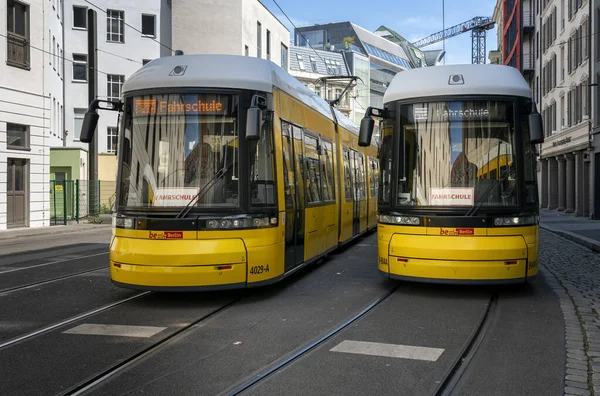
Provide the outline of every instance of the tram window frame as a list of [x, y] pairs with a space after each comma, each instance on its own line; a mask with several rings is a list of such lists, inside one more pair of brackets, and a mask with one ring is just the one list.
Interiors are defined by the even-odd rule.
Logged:
[[370, 172], [369, 171], [370, 181], [370, 194], [369, 199], [378, 199], [379, 173], [379, 161], [377, 158], [369, 156]]
[[351, 172], [353, 171], [350, 162], [350, 153], [351, 149], [343, 144], [342, 148], [343, 152], [343, 164], [344, 176], [343, 174], [345, 202], [353, 202], [355, 199], [354, 195], [355, 195], [354, 189], [352, 185], [352, 177]]
[[[318, 135], [304, 128], [304, 134], [303, 141], [304, 151], [303, 166], [305, 170], [304, 177], [305, 199], [306, 205], [307, 207], [318, 206], [324, 203], [322, 196], [322, 187], [321, 170], [320, 157], [318, 149], [320, 140]], [[308, 191], [313, 182], [312, 178], [317, 185], [315, 191]], [[316, 191], [318, 199], [313, 200], [313, 193]], [[306, 141], [311, 139], [314, 140], [314, 146], [309, 142]], [[313, 169], [309, 163], [313, 163], [314, 168]]]
[[[354, 161], [356, 165], [356, 173], [357, 177], [356, 184], [356, 189], [358, 193], [357, 197], [357, 201], [362, 201], [367, 199], [366, 190], [365, 160], [365, 156], [362, 152], [355, 150], [355, 154]], [[360, 159], [360, 162], [357, 161]]]
[[321, 165], [323, 178], [321, 179], [325, 181], [324, 186], [322, 183], [323, 191], [327, 190], [330, 199], [324, 200], [325, 203], [336, 203], [336, 195], [334, 165], [334, 158], [335, 158], [333, 141], [328, 138], [320, 136], [321, 140], [322, 153], [320, 155]]
[[[270, 182], [272, 186], [271, 195], [271, 202], [263, 203], [259, 203], [253, 202], [254, 197], [252, 195], [252, 184], [260, 181], [254, 180], [254, 174], [250, 173], [248, 176], [248, 191], [250, 192], [249, 201], [249, 206], [253, 208], [266, 208], [278, 207], [277, 198], [278, 194], [277, 189], [277, 166], [275, 145], [274, 136], [274, 118], [272, 114], [263, 123], [261, 129], [260, 139], [254, 142], [248, 142], [248, 147], [249, 165], [251, 170], [255, 168], [260, 162], [256, 156], [251, 156], [250, 154], [254, 144], [258, 145], [265, 142], [265, 137], [268, 136], [270, 145], [271, 171], [271, 180], [261, 180], [264, 182]], [[266, 184], [262, 186], [266, 189]]]

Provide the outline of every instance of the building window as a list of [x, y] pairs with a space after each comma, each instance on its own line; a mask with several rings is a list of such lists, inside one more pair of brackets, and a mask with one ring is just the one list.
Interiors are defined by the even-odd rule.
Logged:
[[107, 12], [107, 41], [109, 42], [124, 43], [124, 11], [114, 10], [109, 9]]
[[282, 42], [281, 47], [281, 67], [285, 69], [286, 71], [288, 68], [288, 63], [287, 59], [288, 55], [288, 48]]
[[590, 43], [589, 38], [590, 34], [589, 27], [589, 20], [585, 20], [582, 24], [581, 29], [581, 42], [582, 52], [581, 56], [582, 60], [587, 60], [589, 57], [589, 52], [588, 52], [590, 48], [589, 43]]
[[56, 48], [55, 50], [56, 45], [56, 41], [54, 35], [52, 38], [52, 58], [54, 61], [53, 67], [55, 71], [56, 69]]
[[117, 150], [118, 136], [118, 131], [117, 127], [108, 127], [107, 130], [107, 153], [114, 154], [115, 154]]
[[24, 125], [15, 124], [7, 123], [7, 149], [24, 149], [26, 150], [30, 148], [29, 141], [29, 127]]
[[117, 101], [120, 99], [125, 76], [123, 75], [107, 75], [107, 99], [110, 100]]
[[582, 82], [581, 86], [581, 90], [582, 112], [583, 119], [587, 119], [589, 118], [589, 114], [588, 87], [588, 81], [587, 79]]
[[310, 56], [310, 60], [313, 72], [318, 72], [318, 67], [316, 59], [312, 56]]
[[262, 54], [261, 49], [262, 36], [261, 23], [259, 22], [257, 22], [257, 57], [260, 58], [261, 58]]
[[29, 6], [13, 0], [8, 0], [7, 5], [7, 64], [19, 67], [28, 68], [30, 64], [29, 8]]
[[155, 15], [152, 15], [142, 14], [142, 34], [149, 37], [154, 37], [156, 36], [155, 27], [156, 29], [155, 22]]
[[87, 82], [87, 54], [73, 54], [73, 81], [80, 81]]
[[87, 110], [85, 109], [79, 109], [75, 108], [74, 111], [74, 123], [73, 136], [73, 140], [78, 141], [79, 141], [82, 127], [84, 118], [84, 116]]
[[73, 28], [87, 30], [87, 7], [79, 6], [73, 6]]
[[266, 49], [267, 59], [270, 60], [271, 58], [271, 33], [268, 29], [266, 32]]
[[297, 58], [300, 70], [305, 70], [305, 67], [303, 57], [301, 54], [297, 54]]
[[561, 96], [560, 100], [561, 104], [560, 105], [561, 123], [561, 129], [563, 129], [566, 127], [565, 120], [565, 103], [564, 96]]

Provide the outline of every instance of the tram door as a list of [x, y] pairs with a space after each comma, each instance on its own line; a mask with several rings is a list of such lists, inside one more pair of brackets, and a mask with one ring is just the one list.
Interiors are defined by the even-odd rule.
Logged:
[[360, 160], [359, 153], [354, 150], [350, 150], [350, 162], [352, 170], [351, 171], [353, 191], [353, 235], [357, 235], [360, 231], [360, 190], [359, 186], [360, 174], [360, 166], [359, 164]]
[[299, 152], [300, 160], [302, 157], [302, 149], [298, 150], [298, 145], [302, 148], [302, 130], [286, 123], [282, 121], [283, 164], [285, 205], [286, 209], [285, 226], [285, 270], [287, 271], [304, 262], [304, 213], [303, 202], [299, 185], [302, 179], [299, 173], [298, 168], [299, 168], [297, 158], [296, 151]]

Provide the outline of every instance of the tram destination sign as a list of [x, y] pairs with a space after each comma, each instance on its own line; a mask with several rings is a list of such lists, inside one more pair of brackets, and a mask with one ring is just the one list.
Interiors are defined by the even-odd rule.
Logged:
[[231, 96], [222, 95], [200, 95], [193, 94], [189, 95], [172, 95], [156, 96], [152, 98], [138, 98], [134, 99], [134, 116], [160, 115], [185, 115], [189, 114], [216, 115], [226, 115], [230, 107]]
[[433, 102], [429, 103], [415, 104], [413, 108], [413, 116], [416, 121], [445, 122], [452, 121], [467, 121], [471, 120], [486, 121], [506, 121], [507, 113], [507, 103], [503, 102], [491, 101], [480, 102], [476, 101], [465, 101], [463, 102]]

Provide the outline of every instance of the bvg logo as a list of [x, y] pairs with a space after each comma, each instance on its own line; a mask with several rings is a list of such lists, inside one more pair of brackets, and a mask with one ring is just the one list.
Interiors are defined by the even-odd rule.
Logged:
[[440, 228], [440, 235], [449, 236], [475, 235], [474, 234], [474, 229], [472, 228], [464, 228], [448, 229]]
[[183, 237], [183, 232], [154, 232], [150, 231], [149, 234], [149, 239], [182, 239]]

